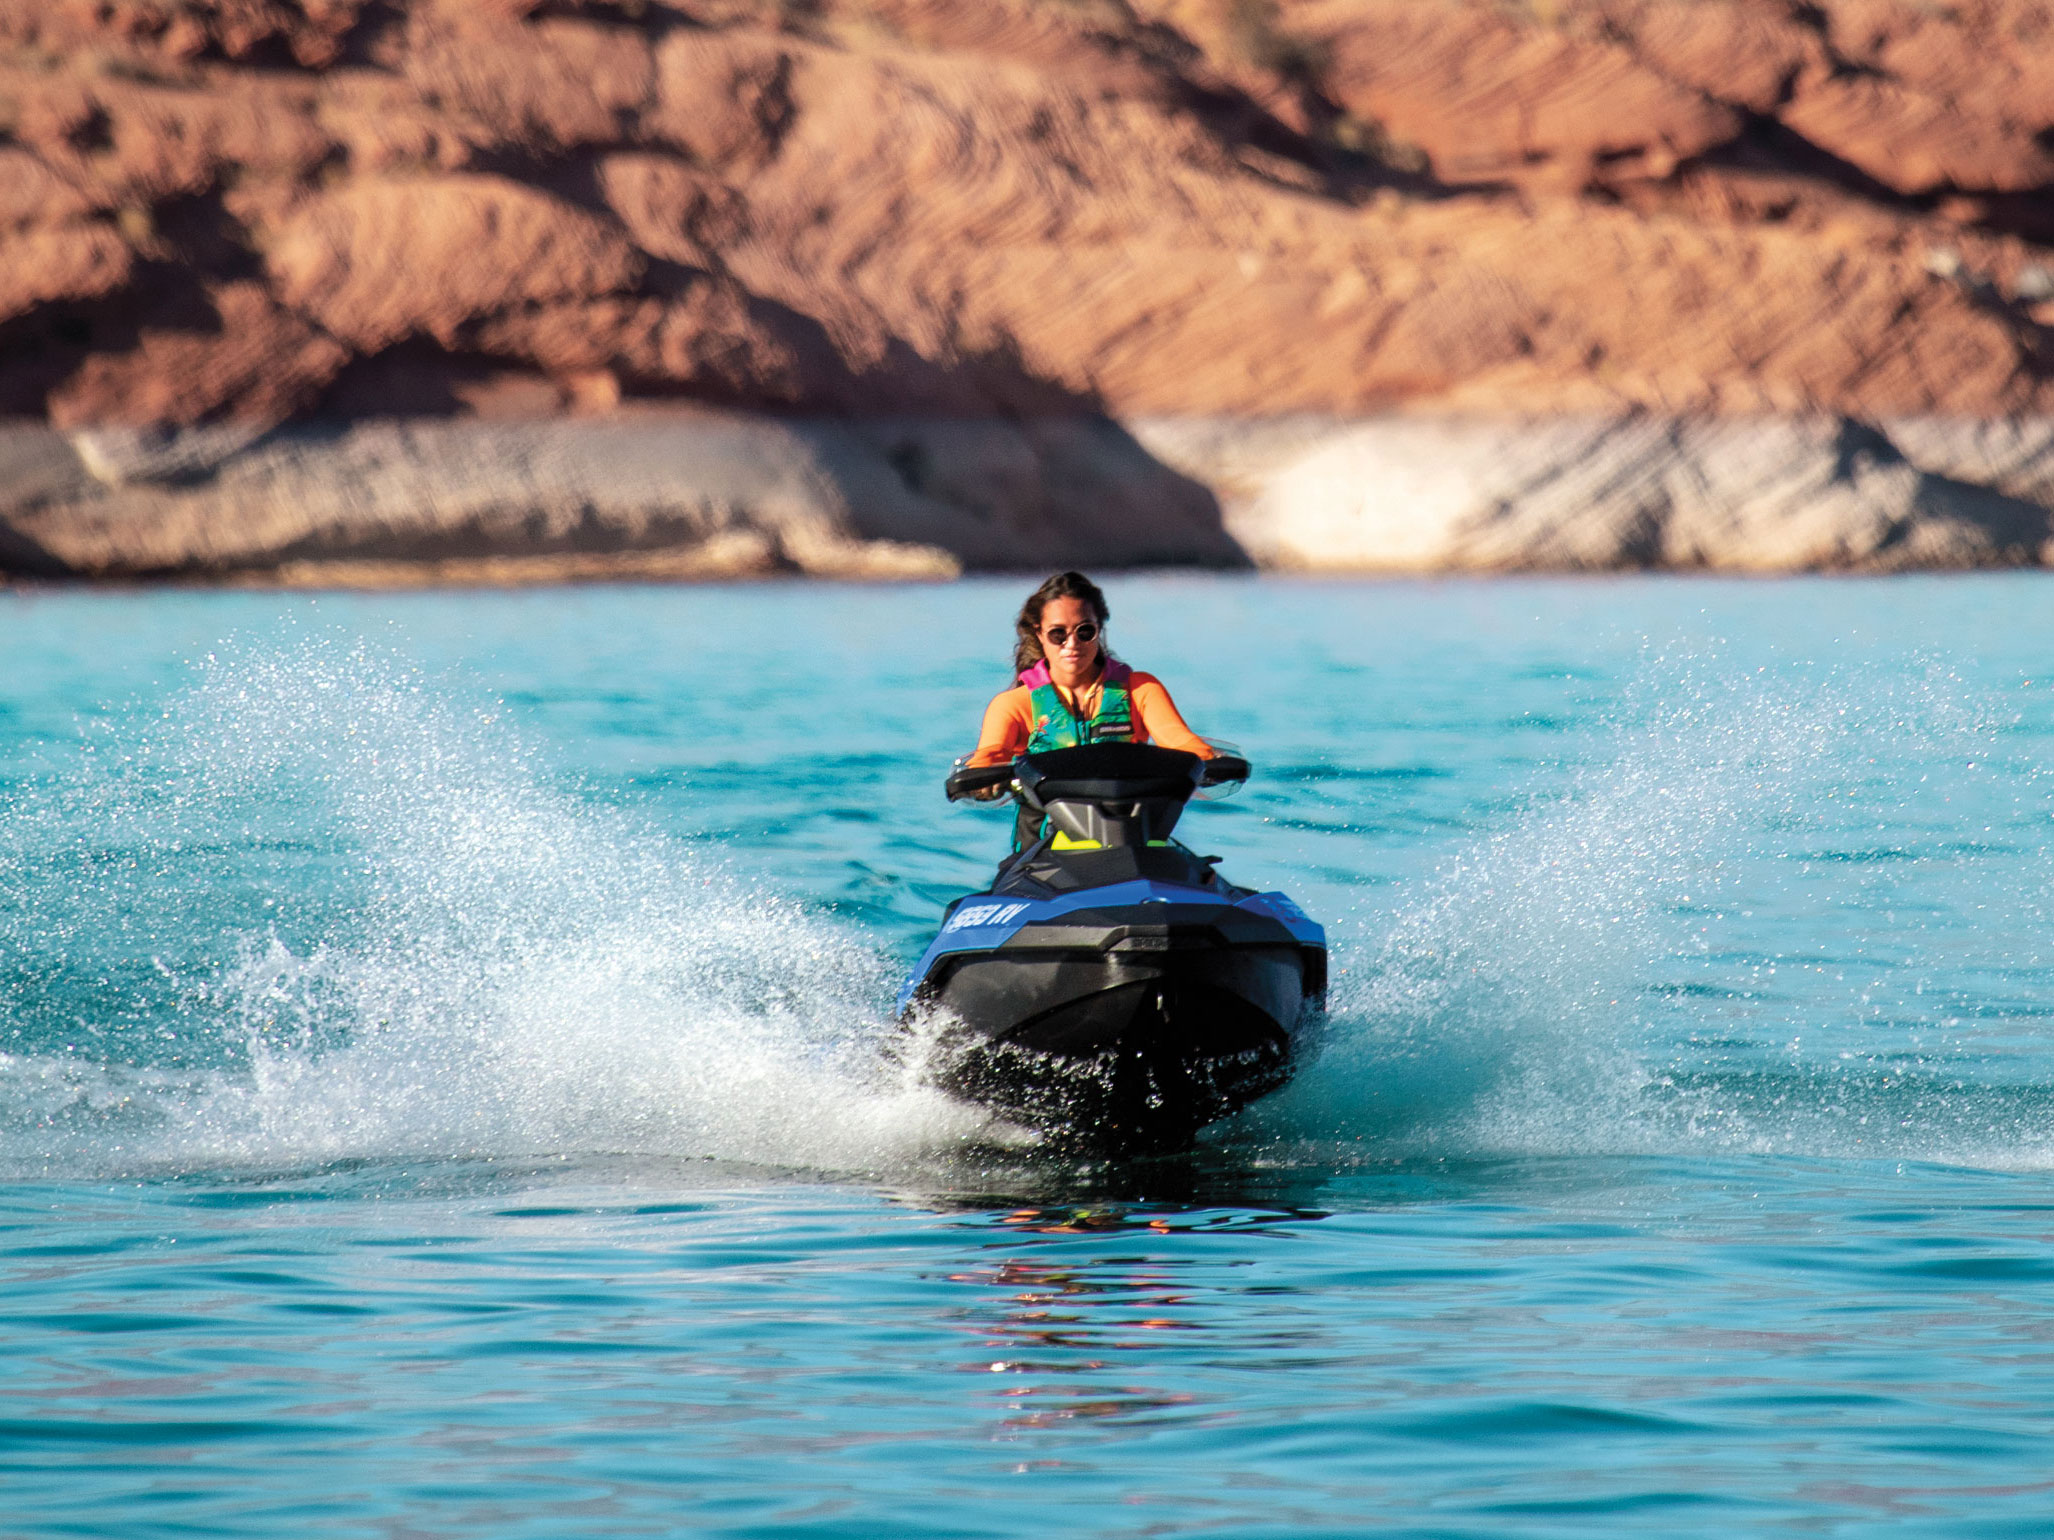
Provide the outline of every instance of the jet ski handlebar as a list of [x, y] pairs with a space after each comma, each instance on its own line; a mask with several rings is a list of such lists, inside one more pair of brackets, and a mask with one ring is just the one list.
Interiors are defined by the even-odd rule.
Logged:
[[1015, 765], [1010, 762], [998, 765], [971, 767], [959, 766], [952, 771], [945, 782], [946, 797], [951, 802], [973, 797], [980, 793], [1011, 785], [1015, 775]]
[[1003, 788], [1026, 793], [1035, 804], [1058, 789], [1090, 799], [1125, 799], [1168, 796], [1181, 802], [1198, 788], [1245, 781], [1250, 773], [1249, 761], [1238, 755], [1220, 754], [1206, 761], [1185, 752], [1134, 744], [1101, 744], [1024, 756], [1007, 764], [954, 768], [944, 784], [949, 801], [975, 798]]

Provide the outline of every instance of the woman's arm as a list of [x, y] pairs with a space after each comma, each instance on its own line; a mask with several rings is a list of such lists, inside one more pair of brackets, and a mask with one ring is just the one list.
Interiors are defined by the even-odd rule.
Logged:
[[968, 766], [985, 766], [1009, 763], [1023, 751], [1030, 735], [1029, 692], [1022, 686], [1001, 693], [992, 700], [984, 716], [977, 747], [967, 759]]
[[1131, 687], [1131, 699], [1145, 733], [1158, 745], [1195, 754], [1206, 759], [1215, 757], [1215, 751], [1193, 732], [1183, 720], [1167, 690], [1154, 676], [1135, 671]]

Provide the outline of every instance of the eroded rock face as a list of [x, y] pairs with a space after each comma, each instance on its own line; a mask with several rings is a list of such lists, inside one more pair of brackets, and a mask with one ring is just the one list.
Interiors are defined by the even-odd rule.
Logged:
[[262, 284], [246, 280], [206, 287], [177, 313], [150, 318], [127, 351], [89, 354], [79, 369], [48, 394], [49, 418], [59, 426], [123, 423], [177, 422], [229, 412], [244, 422], [276, 422], [314, 403], [348, 357], [347, 346], [294, 311], [279, 305]]
[[1191, 565], [1343, 573], [1590, 571], [1655, 567], [1733, 572], [1854, 571], [2010, 566], [2044, 561], [2054, 534], [2054, 420], [1907, 419], [1872, 425], [1839, 418], [1335, 418], [1141, 420], [1132, 435], [1109, 421], [1076, 416], [1015, 423], [944, 418], [768, 419], [751, 414], [613, 414], [586, 421], [385, 420], [307, 429], [228, 423], [191, 428], [0, 429], [0, 570], [44, 577], [347, 585], [805, 574], [906, 580], [982, 570]]
[[99, 427], [69, 433], [26, 425], [0, 432], [0, 569], [59, 578], [379, 583], [403, 580], [402, 568], [447, 580], [544, 581], [599, 577], [809, 575], [899, 578], [952, 576], [967, 567], [1013, 569], [1041, 564], [1246, 566], [1210, 492], [1155, 461], [1125, 432], [1104, 419], [1070, 418], [1023, 424], [881, 418], [855, 422], [706, 414], [613, 414], [599, 421], [368, 421], [345, 428], [274, 429], [231, 423], [180, 429]]
[[2054, 530], [2054, 424], [2012, 421], [2001, 431], [1982, 421], [1925, 419], [1873, 424], [1823, 417], [1681, 419], [1640, 416], [1522, 421], [1472, 417], [1428, 419], [1391, 416], [1363, 421], [1155, 421], [1136, 425], [1141, 441], [1168, 463], [1221, 489], [1227, 529], [1265, 567], [1324, 572], [1577, 571], [1660, 568], [1746, 573], [1986, 568], [2040, 563]]
[[[583, 411], [616, 395], [847, 413], [1365, 414], [1401, 404], [1505, 413], [1661, 411], [1996, 415], [2048, 410], [2054, 214], [2054, 14], [2039, 0], [1944, 8], [1898, 0], [1561, 0], [1525, 7], [1474, 0], [661, 0], [633, 6], [490, 0], [53, 0], [0, 12], [0, 412], [107, 422], [197, 422], [361, 411], [365, 370], [387, 355], [529, 376], [529, 399]], [[279, 338], [275, 379], [217, 334], [231, 311]]]
[[92, 300], [118, 289], [132, 277], [135, 255], [114, 231], [103, 225], [80, 222], [53, 227], [21, 230], [0, 242], [0, 318], [18, 317], [57, 302]]
[[[628, 290], [639, 276], [643, 260], [616, 224], [504, 177], [440, 177], [360, 184], [312, 200], [281, 228], [265, 259], [272, 286], [286, 305], [309, 317], [344, 344], [366, 354], [417, 334], [452, 342], [461, 326], [475, 319]], [[440, 275], [433, 285], [419, 281], [424, 269]]]

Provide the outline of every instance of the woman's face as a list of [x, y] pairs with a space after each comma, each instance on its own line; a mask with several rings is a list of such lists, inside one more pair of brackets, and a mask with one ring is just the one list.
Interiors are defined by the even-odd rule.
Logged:
[[1087, 602], [1076, 598], [1060, 597], [1045, 602], [1040, 621], [1040, 640], [1045, 655], [1053, 665], [1059, 664], [1070, 670], [1083, 670], [1091, 667], [1099, 652], [1099, 641], [1095, 629], [1089, 640], [1080, 638], [1077, 633], [1079, 626], [1099, 627], [1099, 617]]

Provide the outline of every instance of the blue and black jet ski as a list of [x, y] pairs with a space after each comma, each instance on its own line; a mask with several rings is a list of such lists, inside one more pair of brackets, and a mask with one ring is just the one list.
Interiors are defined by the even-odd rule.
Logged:
[[1120, 742], [1043, 751], [1001, 766], [958, 769], [946, 781], [950, 801], [1007, 789], [1019, 807], [1023, 847], [1002, 865], [990, 889], [957, 899], [898, 1000], [901, 1020], [922, 1031], [928, 1079], [950, 1093], [1063, 1141], [1123, 1149], [1178, 1147], [1201, 1128], [1283, 1085], [1323, 1003], [1327, 972], [1325, 934], [1288, 896], [1236, 887], [1170, 835], [1197, 790], [1246, 779], [1248, 762]]

